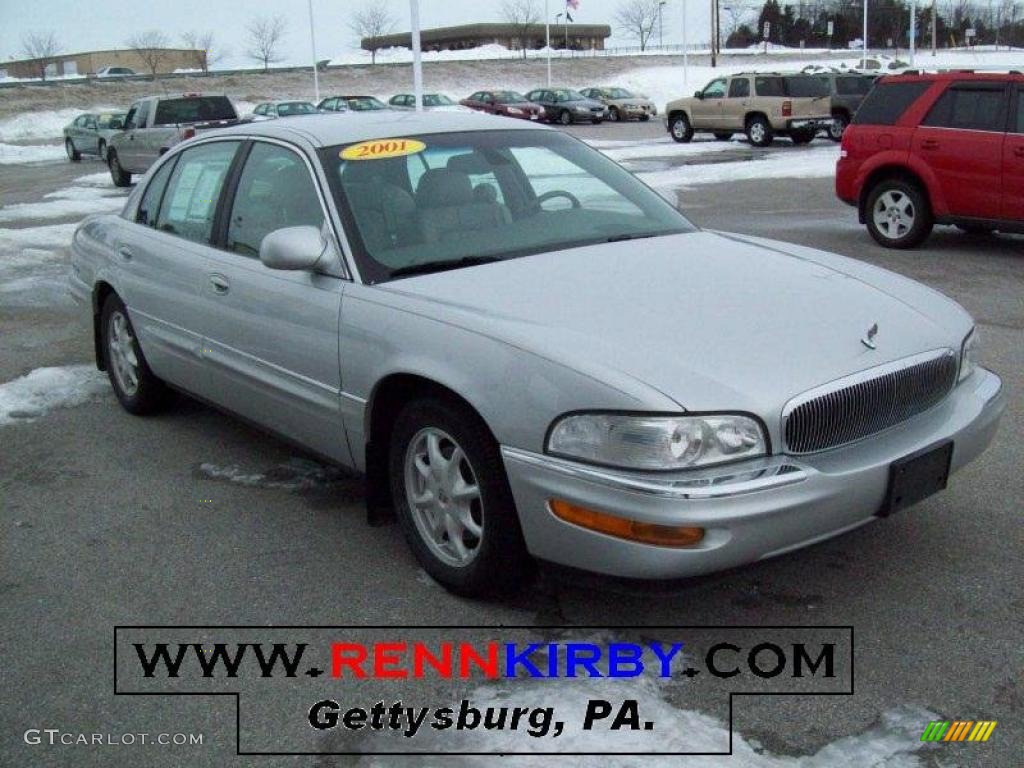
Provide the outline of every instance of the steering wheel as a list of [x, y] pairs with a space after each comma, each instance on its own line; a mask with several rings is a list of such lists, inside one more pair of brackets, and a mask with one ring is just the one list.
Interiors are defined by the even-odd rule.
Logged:
[[537, 209], [541, 208], [544, 202], [548, 200], [560, 197], [566, 198], [570, 202], [572, 209], [578, 209], [582, 207], [580, 201], [576, 196], [569, 192], [564, 190], [551, 190], [540, 195], [535, 199], [534, 204]]

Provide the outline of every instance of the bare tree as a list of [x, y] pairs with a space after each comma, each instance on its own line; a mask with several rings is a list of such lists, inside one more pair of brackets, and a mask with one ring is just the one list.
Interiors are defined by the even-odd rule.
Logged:
[[734, 2], [728, 5], [719, 6], [724, 13], [723, 24], [725, 37], [727, 38], [733, 35], [744, 25], [748, 25], [756, 20], [754, 10], [752, 7]]
[[126, 45], [141, 59], [151, 75], [155, 76], [168, 54], [169, 39], [166, 34], [159, 30], [154, 29], [134, 35], [126, 41]]
[[184, 46], [190, 50], [195, 68], [201, 69], [204, 74], [208, 73], [210, 66], [223, 58], [224, 52], [214, 46], [214, 33], [210, 31], [201, 32], [189, 31], [182, 34], [181, 38]]
[[45, 32], [33, 32], [24, 34], [21, 41], [23, 53], [29, 58], [36, 61], [40, 78], [45, 81], [46, 77], [46, 69], [55, 55], [59, 52], [62, 46], [58, 41], [54, 32], [50, 30]]
[[247, 26], [248, 44], [247, 55], [254, 60], [262, 62], [266, 73], [269, 69], [269, 64], [281, 61], [283, 57], [278, 50], [286, 31], [287, 23], [285, 17], [278, 15], [271, 17], [257, 17], [251, 20]]
[[349, 22], [349, 28], [360, 44], [365, 41], [367, 50], [371, 52], [371, 63], [375, 64], [377, 51], [382, 47], [378, 39], [392, 32], [396, 25], [396, 21], [387, 7], [379, 3], [375, 4], [371, 3], [366, 5], [354, 12]]
[[621, 0], [614, 14], [614, 20], [621, 30], [627, 35], [638, 40], [641, 51], [645, 50], [654, 30], [658, 18], [659, 0]]
[[502, 19], [513, 28], [514, 39], [518, 41], [524, 59], [526, 58], [532, 27], [540, 22], [540, 13], [534, 0], [504, 0], [502, 7]]

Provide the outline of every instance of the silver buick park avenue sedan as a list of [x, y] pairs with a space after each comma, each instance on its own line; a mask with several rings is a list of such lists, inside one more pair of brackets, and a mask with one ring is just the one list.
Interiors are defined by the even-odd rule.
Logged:
[[96, 360], [126, 410], [143, 415], [167, 404], [170, 390], [183, 390], [366, 476], [369, 507], [394, 511], [421, 566], [448, 589], [465, 594], [493, 592], [525, 582], [536, 558], [627, 578], [670, 578], [729, 568], [812, 544], [901, 510], [946, 486], [949, 476], [985, 451], [1006, 403], [999, 378], [977, 364], [979, 338], [970, 316], [953, 301], [917, 282], [855, 260], [790, 244], [700, 230], [631, 174], [589, 146], [557, 130], [488, 115], [384, 112], [240, 125], [181, 143], [165, 154], [139, 182], [120, 215], [91, 216], [74, 233], [71, 285], [94, 327]]

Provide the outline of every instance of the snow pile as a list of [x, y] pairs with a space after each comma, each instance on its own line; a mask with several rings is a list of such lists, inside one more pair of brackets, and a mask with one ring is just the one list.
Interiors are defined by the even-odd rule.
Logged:
[[61, 160], [65, 155], [64, 146], [55, 144], [17, 145], [0, 143], [0, 165]]
[[0, 426], [37, 418], [52, 410], [80, 405], [107, 391], [108, 387], [107, 376], [91, 365], [75, 365], [71, 366], [39, 368], [22, 377], [0, 384]]
[[11, 204], [0, 208], [0, 222], [41, 219], [52, 219], [118, 211], [123, 207], [127, 191], [116, 187], [111, 184], [105, 187], [99, 186], [96, 173], [79, 178], [88, 180], [81, 184], [77, 180], [73, 186], [60, 189], [47, 194], [44, 201]]
[[0, 142], [39, 140], [57, 138], [63, 136], [63, 128], [84, 112], [111, 112], [122, 111], [117, 108], [109, 107], [95, 107], [91, 109], [65, 108], [53, 110], [38, 110], [21, 113], [0, 120]]
[[827, 178], [833, 175], [839, 155], [838, 145], [831, 144], [796, 151], [774, 154], [746, 161], [688, 165], [661, 171], [641, 172], [637, 174], [646, 183], [658, 189], [676, 189], [699, 185], [759, 179], [786, 178]]

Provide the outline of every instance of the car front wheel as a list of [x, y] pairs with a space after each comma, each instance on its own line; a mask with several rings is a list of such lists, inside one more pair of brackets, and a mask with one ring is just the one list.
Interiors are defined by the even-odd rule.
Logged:
[[669, 125], [670, 134], [676, 142], [687, 143], [691, 141], [694, 132], [691, 124], [685, 114], [670, 116]]
[[911, 248], [921, 243], [932, 231], [933, 219], [927, 197], [917, 185], [902, 179], [884, 179], [872, 189], [867, 200], [866, 221], [869, 232], [878, 243], [886, 247], [900, 249]]
[[136, 415], [142, 415], [154, 412], [166, 405], [170, 398], [170, 392], [160, 379], [153, 374], [146, 361], [124, 304], [115, 294], [105, 300], [101, 316], [102, 347], [105, 366], [116, 396], [126, 410]]
[[573, 119], [571, 114], [568, 110], [564, 110], [559, 113], [558, 121], [563, 125], [567, 126], [573, 123]]
[[450, 591], [467, 596], [507, 592], [522, 584], [530, 573], [532, 562], [527, 552], [497, 443], [479, 417], [465, 406], [438, 397], [412, 401], [400, 413], [393, 428], [389, 460], [392, 497], [405, 537], [423, 569]]
[[120, 187], [126, 187], [130, 185], [131, 181], [131, 174], [123, 170], [116, 152], [112, 150], [108, 150], [107, 155], [107, 162], [114, 185]]
[[72, 140], [69, 137], [65, 142], [65, 148], [68, 159], [72, 162], [79, 162], [81, 159], [81, 153], [76, 149]]

